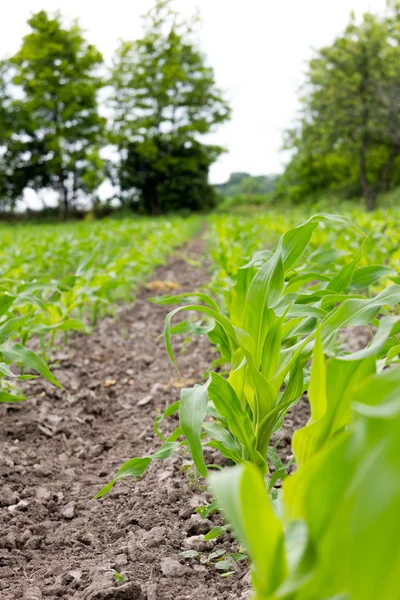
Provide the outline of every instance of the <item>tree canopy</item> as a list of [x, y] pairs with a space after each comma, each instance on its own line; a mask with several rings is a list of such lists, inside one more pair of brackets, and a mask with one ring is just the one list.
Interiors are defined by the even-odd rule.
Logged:
[[[215, 82], [214, 70], [207, 65], [204, 57], [193, 40], [196, 19], [184, 22], [172, 8], [170, 0], [158, 0], [155, 6], [144, 18], [144, 37], [131, 42], [123, 41], [118, 49], [112, 70], [110, 81], [112, 92], [110, 100], [113, 116], [110, 139], [116, 146], [120, 159], [116, 169], [115, 176], [127, 198], [144, 210], [156, 214], [179, 206], [198, 209], [210, 206], [214, 201], [214, 191], [208, 184], [208, 169], [223, 149], [201, 143], [199, 137], [212, 131], [214, 127], [229, 118], [230, 110]], [[183, 192], [178, 203], [177, 198], [178, 188]]]
[[3, 109], [6, 113], [5, 126], [0, 134], [3, 147], [1, 185], [1, 194], [12, 203], [29, 187], [40, 193], [46, 188], [57, 192], [61, 208], [65, 212], [74, 207], [80, 195], [91, 192], [98, 186], [102, 179], [102, 162], [98, 152], [104, 137], [105, 119], [98, 114], [97, 92], [103, 83], [97, 71], [103, 60], [100, 52], [92, 45], [87, 43], [77, 22], [68, 28], [63, 27], [60, 14], [50, 17], [44, 10], [29, 18], [30, 32], [24, 38], [20, 49], [7, 63], [3, 63], [3, 88], [7, 76], [15, 91], [4, 103], [4, 92], [0, 86]]
[[286, 148], [293, 150], [293, 156], [279, 185], [282, 194], [288, 194], [297, 201], [320, 190], [335, 189], [352, 196], [362, 191], [368, 211], [373, 209], [379, 193], [398, 183], [400, 159], [400, 3], [390, 1], [387, 13], [382, 17], [366, 13], [358, 25], [353, 13], [343, 34], [336, 38], [333, 44], [317, 51], [309, 63], [302, 99], [302, 109], [298, 125], [286, 134]]

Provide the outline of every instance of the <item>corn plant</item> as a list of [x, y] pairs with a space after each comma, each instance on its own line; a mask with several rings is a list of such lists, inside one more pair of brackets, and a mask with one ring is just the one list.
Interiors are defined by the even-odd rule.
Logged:
[[[69, 332], [76, 331], [87, 333], [100, 317], [113, 312], [119, 301], [132, 301], [135, 288], [149, 275], [156, 265], [165, 263], [166, 254], [191, 236], [198, 226], [197, 219], [176, 219], [137, 219], [68, 225], [1, 227], [2, 245], [0, 252], [0, 401], [7, 402], [21, 400], [25, 397], [16, 384], [17, 380], [32, 377], [31, 371], [45, 377], [54, 384], [58, 384], [48, 368], [49, 357], [56, 344], [67, 344]], [[33, 353], [31, 339], [39, 340], [40, 350]]]
[[[328, 276], [319, 274], [312, 263], [312, 271], [306, 269], [301, 259], [314, 231], [322, 223], [331, 223], [354, 229], [363, 240], [364, 234], [344, 217], [320, 214], [282, 235], [274, 252], [255, 256], [253, 260], [239, 270], [228, 317], [213, 299], [202, 293], [181, 295], [162, 299], [160, 303], [168, 305], [196, 297], [201, 304], [189, 304], [176, 308], [166, 318], [165, 332], [166, 347], [174, 363], [171, 334], [191, 329], [186, 321], [173, 328], [171, 322], [176, 314], [186, 311], [196, 311], [210, 318], [214, 324], [208, 335], [219, 347], [223, 356], [232, 366], [227, 378], [213, 371], [206, 383], [182, 390], [181, 400], [166, 411], [165, 417], [179, 410], [180, 425], [167, 439], [162, 438], [163, 444], [159, 451], [151, 456], [131, 459], [121, 467], [113, 481], [100, 491], [99, 495], [106, 493], [115, 482], [123, 477], [141, 475], [152, 460], [168, 456], [183, 444], [188, 445], [196, 468], [202, 476], [207, 477], [208, 471], [203, 452], [204, 447], [216, 448], [227, 458], [239, 464], [249, 462], [255, 465], [264, 473], [268, 473], [268, 456], [273, 461], [277, 457], [269, 447], [272, 434], [280, 429], [287, 410], [296, 404], [308, 386], [308, 364], [318, 335], [319, 343], [326, 349], [333, 349], [333, 343], [341, 328], [380, 323], [376, 317], [384, 307], [392, 307], [400, 301], [400, 286], [393, 284], [372, 299], [348, 292], [358, 272], [356, 268], [361, 256], [360, 251], [346, 264]], [[379, 332], [385, 342], [396, 348], [395, 329], [387, 331], [383, 321]], [[370, 279], [382, 277], [381, 270], [370, 271]], [[159, 419], [155, 429], [159, 434]]]
[[[247, 549], [252, 562], [254, 600], [398, 600], [400, 580], [399, 520], [400, 490], [398, 483], [400, 475], [400, 367], [392, 367], [376, 375], [375, 351], [381, 352], [385, 343], [379, 333], [373, 346], [362, 355], [330, 360], [326, 368], [321, 356], [321, 346], [315, 350], [313, 366], [313, 383], [310, 387], [311, 419], [307, 426], [295, 433], [292, 445], [300, 468], [284, 480], [282, 492], [274, 502], [268, 493], [261, 471], [249, 463], [226, 469], [222, 473], [210, 475], [210, 486], [239, 539]], [[386, 321], [385, 331], [398, 330], [398, 321]]]

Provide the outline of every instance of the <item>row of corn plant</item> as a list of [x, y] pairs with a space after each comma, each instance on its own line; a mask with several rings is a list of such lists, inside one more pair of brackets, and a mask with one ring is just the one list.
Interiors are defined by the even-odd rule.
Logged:
[[45, 377], [54, 384], [59, 385], [48, 368], [49, 355], [56, 344], [65, 344], [71, 331], [88, 332], [97, 319], [114, 310], [117, 302], [133, 300], [133, 290], [149, 275], [156, 265], [163, 263], [168, 254], [175, 246], [184, 242], [192, 235], [197, 225], [197, 219], [177, 219], [112, 220], [77, 224], [4, 227], [0, 228], [3, 243], [0, 253], [0, 402], [10, 402], [24, 399], [24, 395], [18, 387], [18, 380], [32, 377], [34, 373]]
[[398, 600], [400, 585], [400, 528], [398, 516], [400, 501], [400, 366], [382, 369], [389, 359], [375, 360], [375, 356], [383, 355], [384, 340], [390, 332], [399, 331], [399, 318], [384, 317], [375, 339], [368, 348], [350, 356], [330, 359], [326, 365], [320, 341], [315, 345], [309, 391], [311, 417], [307, 425], [295, 432], [292, 447], [299, 469], [284, 480], [281, 492], [275, 500], [268, 494], [262, 472], [248, 462], [210, 476], [210, 484], [219, 504], [251, 559], [254, 600]]
[[[271, 208], [268, 213], [249, 216], [215, 215], [210, 219], [208, 236], [213, 262], [213, 272], [209, 286], [211, 293], [227, 303], [229, 311], [231, 292], [238, 269], [242, 266], [245, 259], [258, 251], [264, 251], [268, 244], [274, 244], [282, 233], [308, 217], [311, 209], [304, 205], [288, 212], [282, 212]], [[381, 265], [383, 274], [388, 266], [398, 270], [400, 266], [400, 254], [397, 221], [400, 215], [398, 209], [388, 209], [368, 214], [355, 210], [348, 211], [344, 214], [365, 231], [369, 236], [364, 242], [364, 251], [359, 263], [360, 267]], [[360, 239], [352, 229], [343, 230], [338, 237], [331, 227], [324, 230], [320, 229], [311, 242], [307, 251], [311, 258], [314, 251], [320, 253], [318, 268], [322, 274], [321, 268], [327, 269], [338, 268], [345, 263], [347, 254], [357, 252]], [[384, 279], [371, 289], [378, 293], [386, 283]]]
[[[166, 318], [165, 333], [166, 347], [171, 358], [176, 365], [172, 344], [172, 334], [195, 330], [206, 333], [219, 349], [222, 357], [231, 366], [227, 377], [212, 371], [205, 384], [182, 390], [181, 400], [168, 408], [164, 416], [158, 416], [155, 429], [162, 441], [160, 449], [153, 455], [131, 459], [122, 466], [113, 480], [98, 493], [103, 496], [121, 477], [142, 475], [152, 460], [166, 457], [183, 445], [189, 447], [195, 465], [200, 475], [207, 477], [209, 469], [204, 457], [204, 447], [211, 447], [236, 464], [253, 464], [265, 475], [269, 470], [269, 464], [279, 465], [279, 458], [270, 446], [272, 434], [280, 430], [287, 411], [296, 404], [309, 386], [309, 362], [317, 340], [326, 353], [339, 354], [344, 352], [337, 340], [341, 328], [373, 325], [379, 329], [373, 346], [394, 360], [399, 347], [396, 335], [398, 325], [378, 317], [394, 307], [400, 300], [400, 285], [390, 285], [374, 297], [369, 297], [359, 292], [383, 277], [397, 277], [396, 270], [382, 270], [380, 266], [358, 267], [366, 234], [345, 217], [321, 214], [282, 234], [274, 251], [259, 252], [238, 271], [227, 313], [209, 296], [203, 293], [186, 294], [159, 299], [160, 304], [188, 303], [173, 310]], [[351, 230], [359, 239], [358, 250], [344, 264], [342, 253], [340, 263], [327, 268], [326, 247], [318, 248], [307, 254], [313, 235], [322, 226]], [[186, 311], [200, 313], [210, 320], [204, 326], [185, 321], [172, 325], [173, 316]], [[161, 420], [175, 412], [179, 412], [179, 426], [166, 439], [160, 431]], [[281, 464], [279, 476], [286, 476]], [[269, 486], [276, 482], [276, 474]]]

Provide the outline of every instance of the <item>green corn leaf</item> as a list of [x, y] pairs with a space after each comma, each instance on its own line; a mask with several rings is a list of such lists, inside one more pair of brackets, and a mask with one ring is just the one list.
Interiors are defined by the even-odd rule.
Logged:
[[378, 332], [377, 332], [372, 341], [366, 348], [347, 355], [342, 357], [342, 360], [360, 360], [371, 356], [375, 356], [384, 348], [386, 343], [390, 337], [400, 333], [400, 317], [396, 316], [397, 317], [384, 317], [380, 320]]
[[185, 293], [173, 296], [163, 296], [159, 298], [151, 298], [150, 301], [156, 304], [161, 305], [173, 305], [178, 303], [187, 298], [192, 299], [196, 299], [218, 312], [220, 312], [218, 305], [209, 295], [203, 293], [197, 292], [191, 293]]
[[1, 374], [7, 377], [16, 378], [17, 376], [18, 375], [14, 374], [6, 363], [2, 362], [1, 364], [0, 362], [0, 374]]
[[0, 316], [2, 316], [8, 310], [15, 300], [15, 296], [7, 292], [0, 294]]
[[243, 329], [253, 337], [256, 347], [256, 356], [258, 357], [263, 345], [269, 327], [271, 323], [270, 310], [278, 300], [283, 290], [284, 282], [284, 274], [282, 260], [277, 251], [268, 262], [263, 265], [253, 278], [248, 289], [243, 315]]
[[266, 379], [270, 381], [277, 369], [280, 354], [282, 337], [282, 328], [283, 318], [277, 318], [270, 328], [266, 337], [262, 354], [262, 373]]
[[203, 385], [196, 384], [193, 388], [183, 388], [181, 393], [180, 408], [179, 413], [181, 429], [188, 442], [194, 463], [198, 471], [203, 477], [207, 477], [207, 469], [204, 460], [200, 437], [207, 410], [209, 382]]
[[221, 442], [225, 447], [237, 452], [240, 452], [240, 447], [231, 434], [227, 429], [217, 422], [213, 421], [214, 422], [203, 422], [203, 430], [214, 440]]
[[246, 299], [247, 291], [256, 272], [254, 268], [250, 268], [249, 265], [241, 268], [237, 270], [236, 282], [231, 291], [230, 314], [230, 319], [233, 325], [239, 327], [243, 328], [243, 313]]
[[160, 415], [159, 415], [155, 418], [154, 425], [154, 431], [157, 435], [163, 441], [165, 441], [165, 437], [163, 436], [159, 430], [159, 426], [162, 421], [167, 417], [171, 416], [177, 412], [178, 412], [180, 405], [180, 401], [176, 401], [176, 402], [167, 407], [167, 409]]
[[230, 527], [226, 526], [216, 526], [211, 529], [208, 533], [204, 535], [204, 541], [210, 541], [219, 537], [225, 533], [228, 529]]
[[34, 353], [34, 352], [20, 344], [16, 344], [9, 348], [2, 347], [1, 351], [5, 358], [11, 362], [22, 365], [25, 369], [31, 369], [37, 372], [44, 377], [54, 385], [58, 387], [63, 387], [57, 380], [51, 372], [44, 361]]
[[313, 354], [312, 364], [308, 394], [311, 411], [311, 417], [310, 422], [315, 422], [322, 418], [326, 412], [327, 404], [326, 377], [326, 369], [324, 356], [320, 329], [318, 328], [316, 333], [315, 344]]
[[21, 394], [17, 395], [16, 394], [12, 394], [3, 390], [0, 390], [0, 403], [11, 403], [23, 401], [26, 399], [26, 396]]
[[174, 365], [177, 367], [172, 347], [171, 338], [171, 322], [173, 317], [177, 314], [183, 311], [196, 311], [213, 318], [222, 326], [230, 342], [235, 349], [237, 343], [235, 331], [228, 318], [212, 309], [206, 306], [198, 305], [185, 305], [187, 306], [182, 306], [175, 309], [168, 314], [165, 320], [164, 335], [166, 347], [169, 356]]
[[367, 288], [375, 283], [380, 279], [384, 277], [390, 278], [398, 275], [396, 271], [390, 267], [382, 265], [371, 265], [363, 267], [356, 270], [353, 277], [351, 281], [351, 287], [358, 289]]
[[181, 444], [175, 441], [173, 442], [166, 441], [154, 454], [145, 457], [133, 458], [125, 462], [118, 471], [115, 478], [105, 486], [95, 495], [93, 499], [98, 499], [107, 494], [119, 480], [125, 477], [138, 477], [143, 475], [152, 460], [165, 459], [172, 455]]
[[330, 439], [351, 422], [351, 402], [355, 388], [367, 377], [375, 372], [375, 362], [372, 358], [361, 361], [345, 361], [338, 359], [333, 359], [328, 363], [326, 385], [326, 409], [324, 414], [317, 420], [294, 432], [292, 443], [293, 450], [297, 463], [302, 466], [328, 443]]
[[22, 316], [11, 318], [5, 321], [5, 323], [0, 326], [0, 343], [2, 342], [10, 336], [14, 335], [15, 336], [20, 329], [31, 317], [33, 313], [29, 313], [29, 314]]
[[209, 396], [221, 416], [227, 420], [229, 430], [232, 434], [246, 451], [251, 461], [259, 465], [262, 470], [266, 470], [267, 466], [264, 458], [256, 451], [256, 439], [250, 418], [246, 411], [242, 409], [240, 402], [232, 386], [222, 377], [216, 373], [211, 373], [211, 382], [209, 386]]
[[287, 568], [284, 550], [283, 528], [273, 509], [271, 501], [268, 496], [262, 476], [258, 469], [251, 465], [241, 465], [210, 476], [210, 485], [229, 522], [237, 533], [240, 541], [246, 548], [252, 561], [253, 583], [261, 597], [269, 598], [278, 588], [284, 579]]
[[244, 462], [244, 460], [238, 452], [226, 446], [218, 440], [214, 440], [205, 443], [204, 446], [211, 447], [216, 449], [226, 458], [232, 460], [235, 464], [239, 464]]

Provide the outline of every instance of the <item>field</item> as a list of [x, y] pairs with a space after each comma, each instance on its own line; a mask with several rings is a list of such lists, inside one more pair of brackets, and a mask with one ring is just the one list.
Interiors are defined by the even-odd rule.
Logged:
[[1, 505], [0, 582], [2, 600], [64, 598], [79, 600], [247, 600], [397, 600], [399, 587], [399, 463], [400, 325], [400, 257], [399, 210], [391, 209], [368, 214], [355, 210], [333, 216], [299, 208], [286, 212], [256, 212], [250, 216], [215, 214], [206, 217], [113, 219], [56, 225], [0, 226], [0, 315]]

